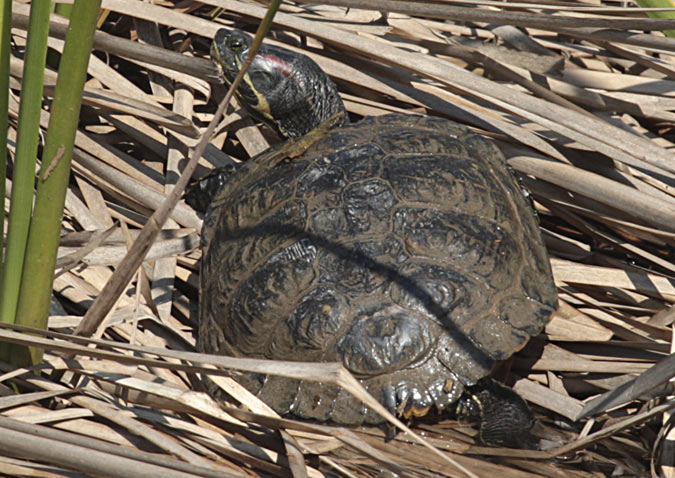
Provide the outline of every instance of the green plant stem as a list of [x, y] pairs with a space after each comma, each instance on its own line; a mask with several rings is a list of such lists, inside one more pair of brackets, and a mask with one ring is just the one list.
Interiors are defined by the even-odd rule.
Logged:
[[[53, 276], [66, 192], [68, 184], [75, 135], [77, 129], [83, 89], [94, 36], [95, 24], [102, 0], [75, 0], [59, 71], [42, 159], [42, 166], [38, 179], [38, 187], [33, 218], [31, 222], [17, 311], [18, 324], [45, 329], [52, 291]], [[13, 349], [12, 361], [17, 365], [37, 364], [41, 359], [42, 350]]]
[[[9, 64], [11, 40], [11, 0], [0, 0], [0, 111], [8, 111], [9, 106], [8, 102], [9, 96]], [[3, 115], [0, 115], [0, 199], [2, 206], [0, 209], [0, 292], [2, 289], [2, 272], [4, 268], [4, 223], [5, 211], [4, 206], [7, 157], [8, 115]]]
[[55, 13], [67, 18], [71, 18], [72, 8], [73, 10], [73, 6], [74, 5], [70, 4], [59, 3], [55, 5]]
[[23, 73], [17, 132], [16, 157], [13, 172], [11, 203], [7, 238], [5, 264], [1, 281], [3, 285], [0, 295], [0, 321], [14, 323], [17, 303], [33, 202], [36, 159], [38, 144], [46, 52], [49, 29], [49, 18], [52, 7], [50, 0], [32, 3], [31, 7]]
[[[639, 6], [645, 8], [657, 8], [672, 9], [675, 5], [674, 0], [636, 0]], [[671, 11], [660, 11], [655, 12], [648, 12], [648, 16], [652, 18], [663, 19], [675, 19], [675, 12]], [[675, 38], [675, 30], [669, 30], [662, 30], [665, 35], [672, 38]]]
[[[58, 3], [54, 5], [54, 13], [55, 13], [69, 19], [71, 18], [73, 4]], [[46, 62], [49, 67], [54, 69], [58, 69], [60, 58], [61, 56], [59, 52], [53, 49], [49, 49], [47, 53], [47, 58]]]

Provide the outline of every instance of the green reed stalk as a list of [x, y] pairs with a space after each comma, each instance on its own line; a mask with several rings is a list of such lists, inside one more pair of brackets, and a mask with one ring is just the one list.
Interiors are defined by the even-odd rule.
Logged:
[[67, 18], [72, 18], [71, 15], [73, 7], [73, 5], [71, 4], [60, 3], [55, 5], [55, 13], [56, 13]]
[[[0, 0], [0, 111], [8, 111], [9, 105], [9, 68], [11, 29], [11, 0]], [[2, 272], [4, 268], [4, 225], [5, 211], [4, 207], [5, 193], [5, 186], [7, 162], [7, 151], [8, 115], [0, 115], [0, 201], [2, 201], [0, 209], [0, 292], [2, 289]]]
[[[636, 0], [639, 6], [645, 8], [675, 8], [675, 0]], [[675, 18], [675, 11], [663, 11], [661, 12], [649, 12], [648, 15], [653, 18], [670, 19]], [[675, 37], [675, 30], [663, 30], [664, 34], [670, 37]]]
[[[39, 174], [36, 201], [28, 238], [27, 251], [21, 283], [16, 322], [22, 325], [45, 329], [52, 291], [53, 277], [66, 192], [68, 185], [74, 141], [78, 123], [82, 97], [97, 17], [100, 9], [101, 0], [75, 0], [60, 65], [42, 159], [42, 166]], [[12, 362], [19, 366], [38, 363], [42, 356], [42, 350], [15, 346], [12, 350]]]
[[7, 237], [5, 262], [0, 281], [3, 286], [0, 292], [0, 321], [14, 324], [27, 240], [33, 204], [36, 161], [38, 147], [45, 63], [49, 25], [49, 18], [52, 8], [51, 0], [31, 3], [27, 41], [25, 53], [17, 131], [16, 153], [12, 179], [12, 189]]

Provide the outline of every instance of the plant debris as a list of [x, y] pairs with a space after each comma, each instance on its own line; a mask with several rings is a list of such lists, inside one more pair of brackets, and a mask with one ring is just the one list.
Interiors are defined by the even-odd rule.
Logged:
[[[449, 419], [421, 420], [410, 426], [432, 451], [404, 432], [388, 443], [380, 429], [349, 429], [283, 419], [236, 383], [236, 370], [247, 367], [324, 378], [329, 375], [358, 394], [358, 383], [334, 364], [292, 364], [218, 360], [194, 353], [199, 264], [198, 236], [203, 218], [181, 200], [132, 282], [90, 339], [71, 335], [154, 210], [164, 202], [224, 93], [215, 67], [207, 57], [211, 38], [222, 26], [254, 31], [266, 8], [257, 3], [234, 0], [169, 1], [103, 0], [108, 17], [96, 35], [76, 143], [48, 332], [38, 336], [15, 327], [0, 327], [0, 340], [44, 347], [45, 361], [33, 371], [0, 364], [0, 476], [80, 477], [87, 476], [240, 477], [255, 476], [312, 477], [530, 477], [675, 476], [672, 367], [675, 282], [675, 41], [660, 32], [675, 27], [675, 20], [649, 19], [644, 9], [608, 0], [589, 2], [415, 2], [375, 0], [283, 3], [267, 41], [307, 53], [334, 79], [353, 117], [399, 112], [441, 116], [464, 124], [497, 142], [531, 194], [545, 238], [559, 294], [559, 307], [545, 331], [494, 373], [531, 403], [540, 450], [513, 450], [481, 446], [471, 425]], [[270, 130], [256, 123], [235, 103], [201, 157], [195, 178], [234, 161], [244, 161], [280, 140]], [[17, 49], [25, 45], [28, 5], [15, 0], [12, 37]], [[218, 404], [200, 390], [198, 374], [209, 373], [230, 396], [232, 403]], [[50, 48], [61, 50], [65, 21], [53, 14]], [[20, 95], [22, 58], [12, 56], [12, 92]], [[10, 124], [16, 120], [19, 101], [10, 96]], [[53, 85], [56, 73], [48, 70], [45, 82]], [[43, 109], [42, 125], [46, 128], [49, 112]], [[10, 151], [16, 138], [10, 125]]]

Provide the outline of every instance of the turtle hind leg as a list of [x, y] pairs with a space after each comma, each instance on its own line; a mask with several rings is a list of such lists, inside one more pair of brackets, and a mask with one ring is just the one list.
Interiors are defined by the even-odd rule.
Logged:
[[504, 386], [490, 378], [483, 378], [473, 386], [466, 388], [457, 405], [457, 413], [460, 418], [480, 421], [479, 437], [484, 444], [515, 448], [535, 448], [535, 438], [529, 433], [535, 421], [532, 413], [524, 400], [510, 388]]

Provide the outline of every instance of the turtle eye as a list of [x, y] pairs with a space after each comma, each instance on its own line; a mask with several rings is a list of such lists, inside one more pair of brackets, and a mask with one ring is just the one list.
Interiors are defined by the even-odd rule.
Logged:
[[234, 51], [238, 51], [242, 49], [243, 47], [243, 43], [240, 39], [234, 38], [230, 41], [230, 49]]

